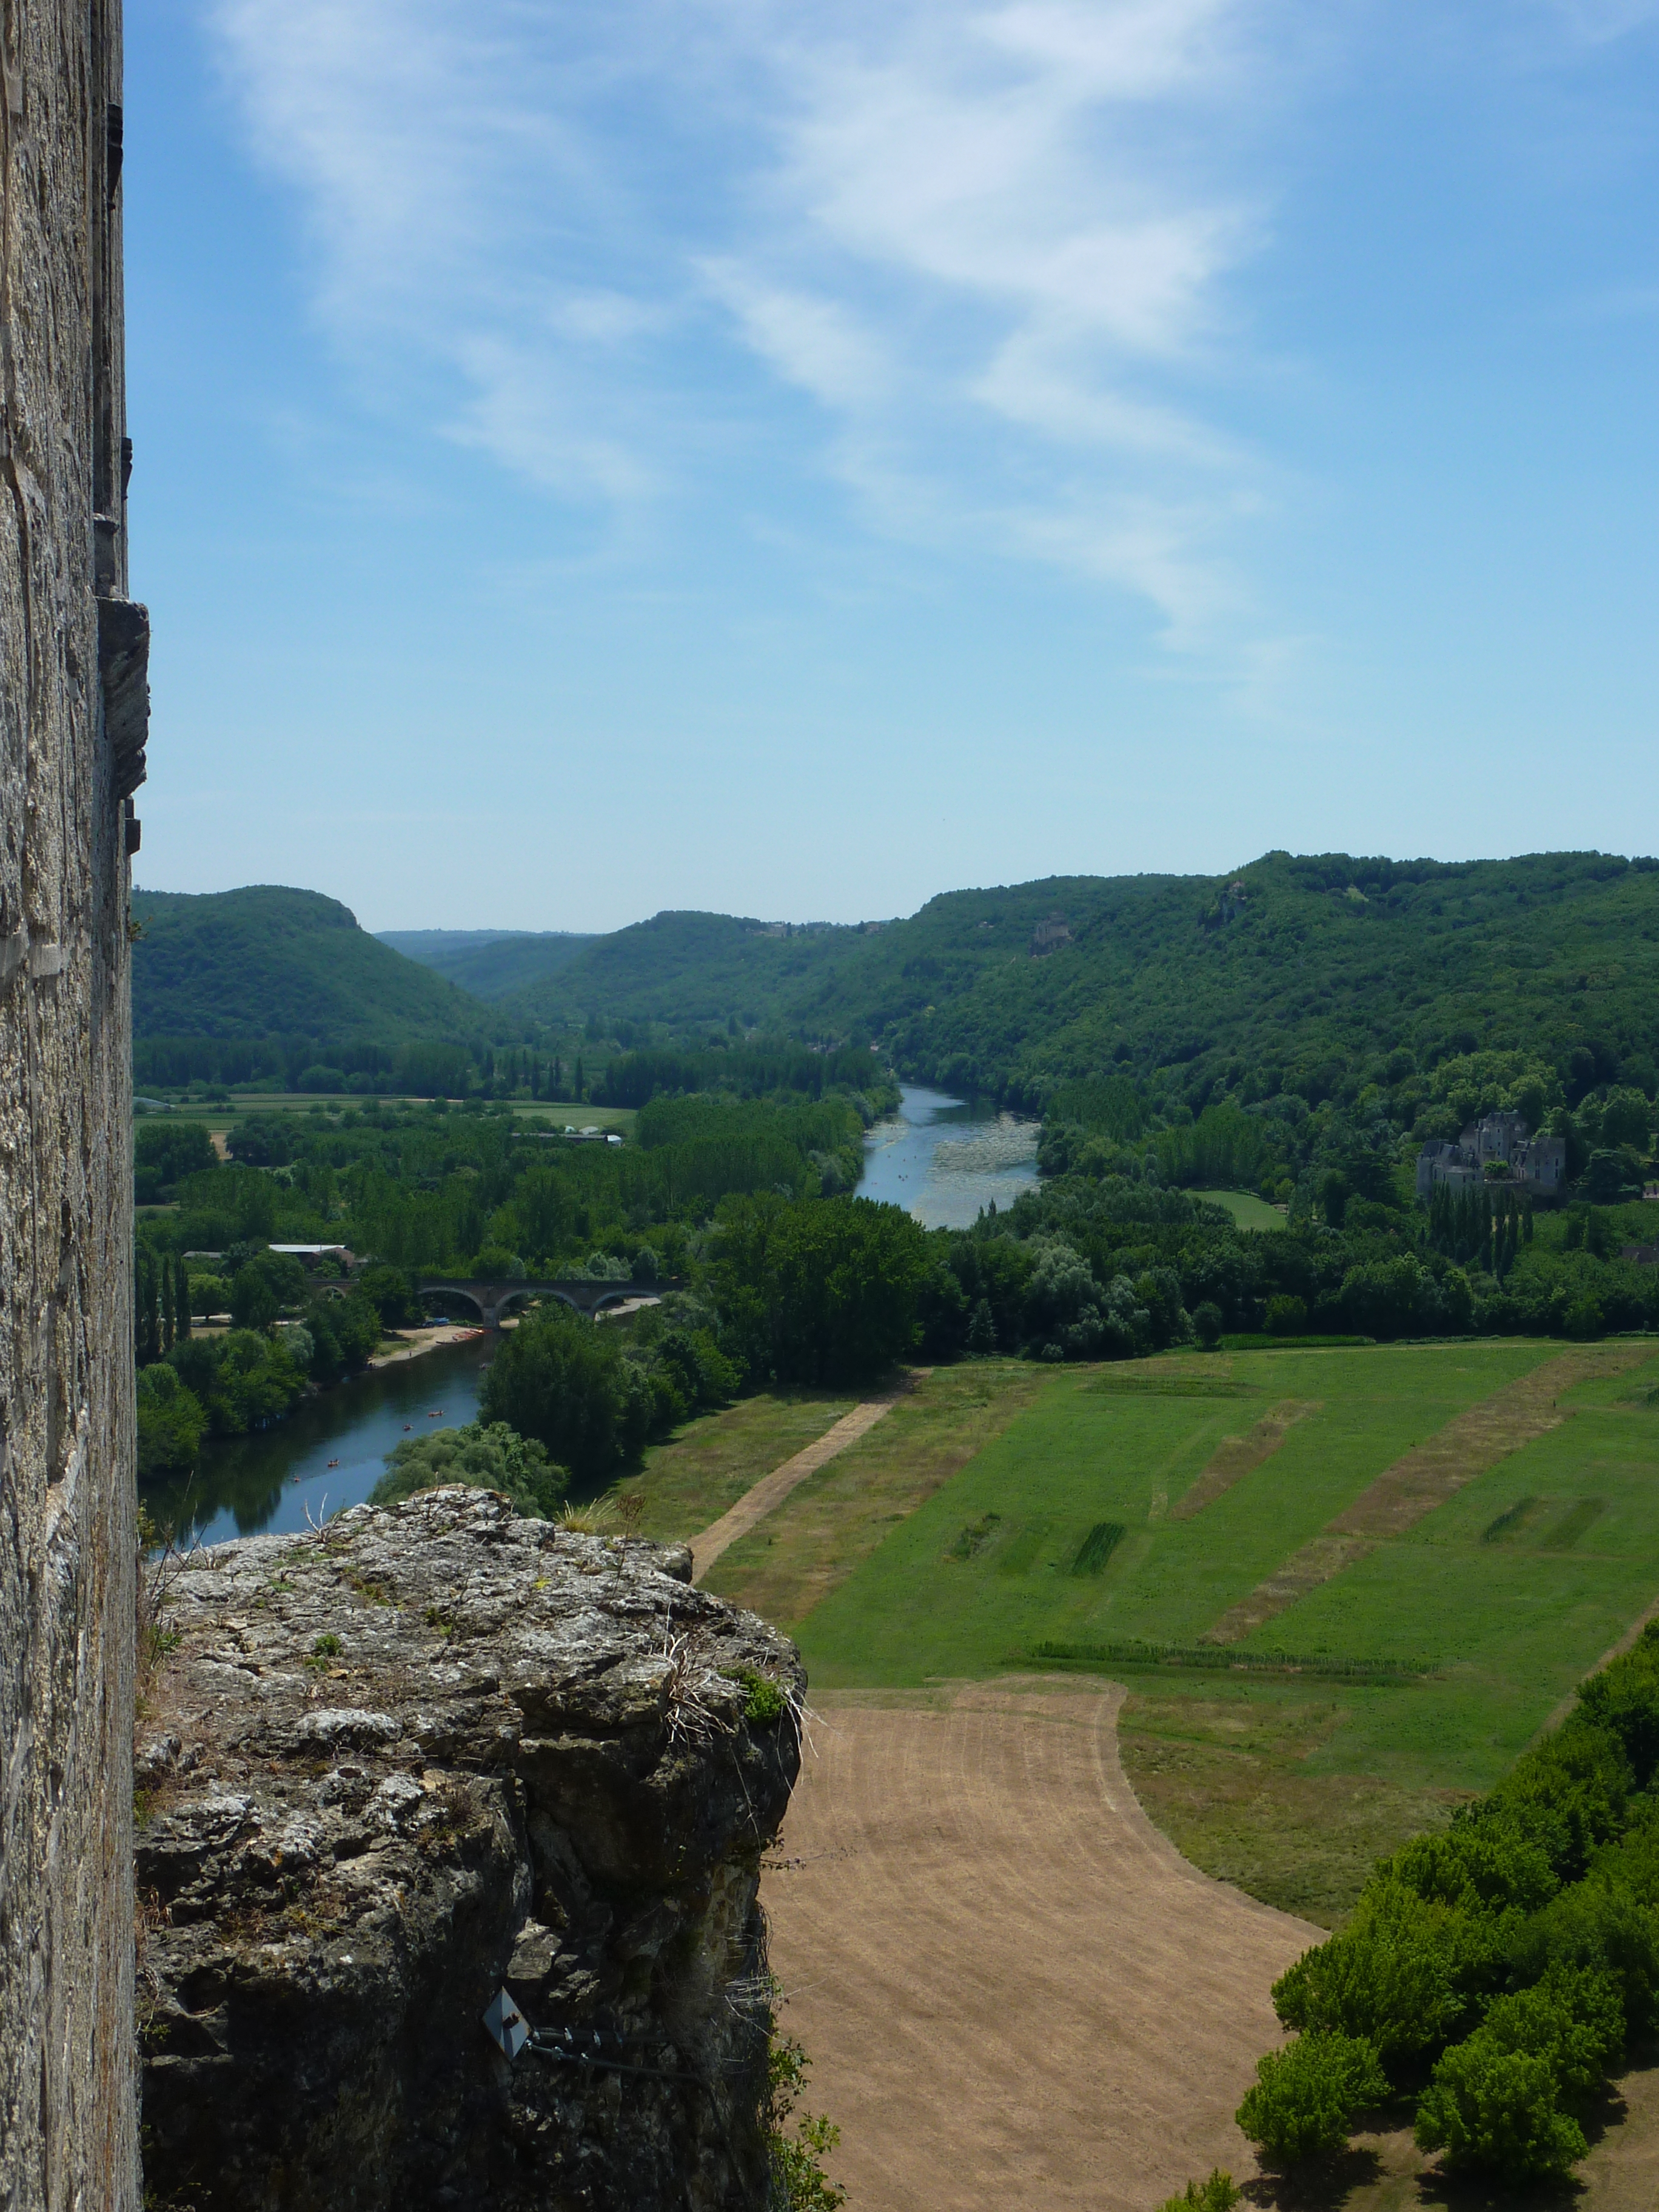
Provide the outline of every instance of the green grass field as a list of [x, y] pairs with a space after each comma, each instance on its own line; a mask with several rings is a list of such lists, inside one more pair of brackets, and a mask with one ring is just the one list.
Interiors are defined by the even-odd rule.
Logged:
[[760, 1480], [822, 1436], [858, 1402], [856, 1397], [799, 1391], [767, 1392], [684, 1424], [668, 1440], [647, 1449], [641, 1472], [616, 1486], [623, 1498], [639, 1498], [637, 1533], [663, 1543], [685, 1540], [710, 1525]]
[[[902, 1498], [836, 1576], [791, 1582], [776, 1567], [793, 1549], [821, 1554], [832, 1498], [867, 1489], [903, 1432], [878, 1431], [808, 1483], [722, 1564], [721, 1590], [771, 1612], [799, 1638], [815, 1685], [897, 1688], [1022, 1668], [1042, 1641], [1081, 1645], [1124, 1639], [1188, 1647], [1416, 1445], [1565, 1349], [1560, 1344], [1510, 1340], [1164, 1359], [1024, 1377], [985, 1441], [916, 1502]], [[1428, 1667], [1425, 1680], [1380, 1688], [1309, 1674], [1242, 1680], [1218, 1651], [1216, 1672], [1182, 1676], [1103, 1662], [1135, 1692], [1125, 1717], [1125, 1756], [1148, 1807], [1198, 1863], [1315, 1918], [1340, 1915], [1375, 1853], [1494, 1780], [1659, 1591], [1659, 1406], [1644, 1402], [1659, 1381], [1658, 1345], [1636, 1372], [1576, 1385], [1559, 1401], [1570, 1418], [1475, 1476], [1401, 1535], [1389, 1536], [1245, 1638], [1241, 1652]], [[1253, 1464], [1248, 1437], [1267, 1414], [1300, 1409]], [[1182, 1499], [1209, 1467], [1202, 1507], [1182, 1518]]]
[[1191, 1192], [1194, 1198], [1223, 1206], [1231, 1213], [1239, 1227], [1247, 1230], [1283, 1230], [1286, 1218], [1282, 1211], [1254, 1194], [1232, 1190], [1205, 1189]]

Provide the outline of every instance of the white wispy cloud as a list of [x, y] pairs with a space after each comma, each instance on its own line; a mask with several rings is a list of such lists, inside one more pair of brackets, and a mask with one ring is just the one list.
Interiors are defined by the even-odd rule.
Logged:
[[1659, 21], [1659, 0], [1543, 0], [1549, 15], [1565, 25], [1571, 36], [1592, 45], [1601, 45]]
[[1048, 563], [1150, 601], [1171, 641], [1194, 645], [1241, 596], [1231, 573], [1240, 516], [1258, 504], [1267, 465], [1224, 428], [1215, 399], [1249, 337], [1230, 286], [1270, 234], [1271, 202], [1244, 149], [1273, 95], [1262, 58], [1279, 25], [1279, 0], [853, 0], [835, 8], [763, 0], [212, 0], [210, 24], [258, 160], [301, 194], [313, 256], [316, 312], [372, 390], [563, 500], [605, 510], [715, 495], [703, 472], [734, 435], [718, 368], [806, 395], [822, 421], [796, 420], [799, 474], [836, 477], [862, 526], [897, 538]]

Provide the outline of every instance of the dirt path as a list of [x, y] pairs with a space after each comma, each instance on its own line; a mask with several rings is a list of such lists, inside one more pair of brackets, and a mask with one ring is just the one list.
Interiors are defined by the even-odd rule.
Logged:
[[1559, 1407], [1559, 1396], [1577, 1383], [1616, 1373], [1652, 1357], [1650, 1344], [1605, 1344], [1562, 1353], [1472, 1407], [1384, 1470], [1347, 1508], [1206, 1632], [1205, 1641], [1224, 1644], [1238, 1641], [1374, 1548], [1376, 1542], [1403, 1534], [1461, 1488], [1519, 1449], [1571, 1418], [1572, 1408]]
[[819, 1437], [757, 1482], [717, 1521], [690, 1540], [694, 1562], [694, 1580], [699, 1582], [727, 1548], [765, 1517], [800, 1484], [875, 1425], [913, 1388], [915, 1377], [908, 1376], [890, 1391], [858, 1405]]
[[812, 2063], [806, 2103], [839, 2123], [843, 2140], [830, 2165], [859, 2212], [1146, 2212], [1165, 2195], [1220, 2162], [1241, 2180], [1256, 2169], [1231, 2117], [1261, 2051], [1279, 2039], [1267, 1996], [1272, 1979], [1323, 1931], [1264, 1907], [1197, 1872], [1150, 1826], [1125, 1781], [1115, 1747], [1116, 1686], [1018, 1678], [926, 1698], [847, 1694], [821, 1720], [763, 1892], [772, 1923], [774, 1966], [787, 1995], [784, 2027], [802, 2037]]

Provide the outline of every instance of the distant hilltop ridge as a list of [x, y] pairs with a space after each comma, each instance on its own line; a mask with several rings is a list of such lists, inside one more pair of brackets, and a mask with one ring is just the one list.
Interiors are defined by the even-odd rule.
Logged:
[[134, 890], [131, 907], [137, 932], [133, 948], [133, 1027], [136, 1040], [162, 1037], [254, 1038], [277, 1036], [313, 1038], [447, 1039], [481, 1033], [483, 1010], [443, 978], [396, 953], [362, 930], [348, 907], [319, 892], [259, 884], [223, 893], [195, 895]]
[[[1276, 1094], [1355, 1103], [1370, 1085], [1394, 1096], [1453, 1057], [1496, 1052], [1534, 1061], [1569, 1102], [1600, 1085], [1659, 1085], [1659, 862], [1591, 852], [1461, 862], [1273, 852], [1214, 876], [1069, 877], [942, 893], [910, 916], [882, 923], [794, 924], [672, 909], [611, 933], [398, 932], [379, 942], [357, 930], [347, 909], [315, 894], [269, 890], [137, 902], [154, 910], [134, 958], [139, 1035], [209, 1034], [211, 1021], [354, 1020], [358, 1027], [448, 1022], [453, 1032], [547, 1041], [578, 1031], [623, 1046], [767, 1030], [821, 1043], [872, 1042], [905, 1077], [1040, 1107], [1067, 1080], [1116, 1075], [1198, 1110], [1222, 1096], [1243, 1106]], [[299, 902], [260, 951], [281, 988], [224, 988], [221, 960], [249, 958], [246, 901]], [[343, 978], [316, 949], [322, 936], [370, 949], [385, 966]], [[188, 924], [197, 966], [187, 975], [162, 939]], [[325, 1007], [293, 975], [336, 978]], [[416, 998], [417, 983], [448, 996]]]
[[775, 1029], [825, 1043], [867, 1037], [908, 1078], [1039, 1107], [1066, 1080], [1117, 1073], [1201, 1107], [1220, 1095], [1243, 1103], [1288, 1090], [1312, 1107], [1375, 1083], [1395, 1090], [1449, 1059], [1487, 1049], [1537, 1059], [1571, 1098], [1598, 1085], [1628, 1081], [1651, 1096], [1659, 1067], [1659, 861], [1587, 852], [1458, 862], [1275, 852], [1213, 876], [1070, 877], [944, 893], [881, 929], [848, 923], [773, 934], [751, 918], [672, 910], [599, 938], [499, 1006], [552, 1027], [598, 1023], [608, 1034], [683, 1033], [703, 1026]]

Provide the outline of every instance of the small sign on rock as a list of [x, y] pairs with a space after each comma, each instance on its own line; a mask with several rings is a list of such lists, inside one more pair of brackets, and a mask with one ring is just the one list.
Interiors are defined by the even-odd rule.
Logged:
[[530, 2039], [530, 2029], [519, 2008], [503, 1987], [500, 1990], [483, 2015], [483, 2024], [509, 2060], [515, 2058]]

